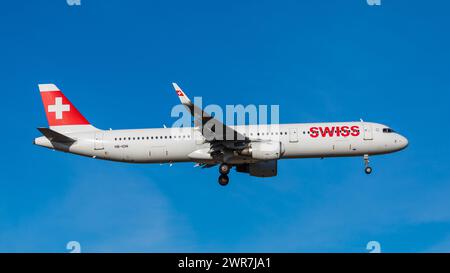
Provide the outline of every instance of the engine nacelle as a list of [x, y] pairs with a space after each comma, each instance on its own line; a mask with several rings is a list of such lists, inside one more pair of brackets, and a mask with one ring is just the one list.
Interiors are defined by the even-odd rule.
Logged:
[[275, 142], [269, 141], [267, 142], [254, 142], [250, 143], [248, 148], [243, 149], [240, 153], [242, 155], [246, 156], [250, 156], [254, 159], [264, 160], [268, 160], [279, 159], [280, 157], [284, 152], [283, 146], [282, 146], [281, 142]]
[[249, 164], [236, 165], [236, 170], [239, 172], [243, 172], [248, 173], [252, 176], [261, 177], [269, 177], [276, 176], [277, 174], [277, 160], [271, 160], [267, 161], [263, 161]]

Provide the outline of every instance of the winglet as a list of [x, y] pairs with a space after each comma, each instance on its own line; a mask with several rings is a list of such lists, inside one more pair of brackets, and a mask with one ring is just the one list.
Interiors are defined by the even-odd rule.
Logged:
[[182, 90], [176, 83], [172, 83], [173, 86], [180, 100], [183, 105], [192, 105], [192, 102], [190, 100]]

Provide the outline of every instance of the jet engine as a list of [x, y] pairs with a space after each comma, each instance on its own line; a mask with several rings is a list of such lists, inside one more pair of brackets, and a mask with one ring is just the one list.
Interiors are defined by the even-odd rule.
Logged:
[[284, 149], [282, 144], [280, 143], [282, 142], [275, 142], [270, 141], [266, 142], [253, 142], [249, 144], [249, 147], [243, 149], [240, 153], [240, 155], [246, 156], [250, 156], [254, 159], [263, 160], [270, 160], [279, 159], [282, 154], [284, 153]]

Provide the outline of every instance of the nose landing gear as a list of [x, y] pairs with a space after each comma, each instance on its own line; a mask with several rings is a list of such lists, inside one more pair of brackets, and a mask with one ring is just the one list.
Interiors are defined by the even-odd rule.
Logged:
[[221, 174], [218, 179], [218, 181], [221, 186], [225, 186], [229, 183], [229, 179], [228, 175], [231, 169], [231, 166], [227, 164], [224, 163], [220, 165], [219, 170], [220, 174]]
[[365, 168], [365, 172], [366, 174], [370, 174], [372, 173], [372, 169], [369, 165], [369, 155], [367, 154], [364, 155]]

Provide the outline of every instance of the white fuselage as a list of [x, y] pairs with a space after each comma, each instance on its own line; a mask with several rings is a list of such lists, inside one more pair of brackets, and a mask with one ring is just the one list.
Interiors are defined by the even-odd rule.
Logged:
[[[230, 126], [254, 142], [280, 142], [284, 150], [278, 159], [291, 158], [331, 157], [373, 155], [389, 153], [401, 150], [408, 145], [408, 140], [396, 132], [383, 132], [387, 126], [378, 123], [360, 122], [339, 122], [335, 123], [308, 123], [269, 125]], [[99, 130], [65, 134], [77, 140], [73, 144], [69, 145], [51, 142], [45, 137], [36, 138], [34, 143], [41, 146], [85, 156], [114, 161], [138, 163], [192, 162], [216, 163], [214, 159], [209, 155], [210, 143], [205, 141], [198, 128], [167, 128], [120, 130]], [[233, 164], [250, 163], [256, 161], [250, 157], [231, 155], [226, 157], [227, 163]]]

